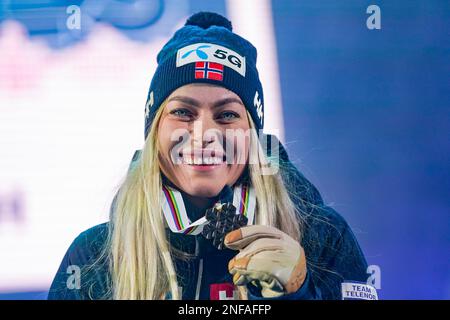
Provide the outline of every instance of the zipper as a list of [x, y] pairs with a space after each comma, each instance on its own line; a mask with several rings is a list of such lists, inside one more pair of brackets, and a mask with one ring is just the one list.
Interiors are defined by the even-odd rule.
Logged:
[[203, 259], [200, 259], [199, 262], [198, 278], [197, 281], [196, 293], [195, 300], [199, 300], [200, 294], [201, 284], [203, 269]]
[[[198, 276], [197, 280], [196, 289], [195, 300], [199, 300], [201, 288], [201, 284], [203, 271], [203, 259], [202, 257], [199, 261], [198, 272]], [[199, 244], [197, 236], [195, 237], [196, 241], [195, 254], [198, 258], [199, 252]]]

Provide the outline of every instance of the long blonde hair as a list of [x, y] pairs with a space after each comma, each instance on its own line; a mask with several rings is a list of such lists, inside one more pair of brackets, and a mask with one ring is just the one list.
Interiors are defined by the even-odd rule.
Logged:
[[[162, 186], [162, 180], [158, 155], [159, 151], [157, 138], [159, 123], [166, 101], [160, 107], [156, 115], [139, 159], [135, 166], [131, 167], [119, 189], [110, 223], [108, 240], [105, 247], [110, 261], [110, 273], [113, 299], [166, 299], [168, 292], [173, 300], [181, 299], [178, 286], [173, 253], [166, 234], [166, 226], [161, 208], [160, 197]], [[249, 154], [249, 158], [254, 157], [257, 161], [247, 164], [251, 184], [255, 187], [256, 201], [255, 224], [274, 226], [300, 242], [302, 225], [299, 213], [292, 201], [280, 173], [269, 175], [262, 174], [262, 165], [268, 161], [257, 136], [255, 130], [251, 130]], [[239, 287], [241, 299], [246, 299], [246, 292], [245, 287]], [[250, 128], [255, 128], [254, 123], [247, 112]]]

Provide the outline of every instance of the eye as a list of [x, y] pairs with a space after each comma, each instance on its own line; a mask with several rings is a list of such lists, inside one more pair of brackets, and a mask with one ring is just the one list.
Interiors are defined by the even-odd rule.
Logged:
[[171, 114], [184, 119], [190, 119], [188, 118], [192, 117], [192, 113], [187, 109], [183, 108], [180, 108], [170, 111], [170, 115]]
[[231, 121], [240, 117], [237, 113], [229, 111], [225, 111], [220, 114], [218, 118], [221, 120], [227, 121]]

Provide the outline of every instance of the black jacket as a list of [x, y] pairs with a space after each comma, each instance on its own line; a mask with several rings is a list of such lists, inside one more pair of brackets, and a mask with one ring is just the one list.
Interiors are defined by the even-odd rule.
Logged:
[[[287, 167], [282, 169], [283, 180], [296, 187], [301, 199], [294, 200], [303, 214], [304, 223], [302, 243], [307, 260], [308, 273], [305, 282], [297, 292], [274, 299], [342, 299], [341, 284], [344, 280], [360, 282], [367, 282], [367, 263], [354, 235], [347, 223], [334, 209], [325, 205], [318, 191], [290, 162], [286, 152], [280, 142], [280, 158]], [[64, 257], [50, 288], [48, 299], [111, 299], [108, 263], [107, 259], [103, 259], [92, 268], [89, 268], [98, 257], [108, 234], [109, 223], [103, 223], [83, 232], [73, 241]], [[187, 261], [175, 259], [179, 286], [182, 286], [182, 299], [210, 299], [211, 284], [232, 283], [232, 277], [227, 271], [228, 261], [238, 252], [227, 249], [218, 251], [201, 236], [177, 234], [166, 230], [172, 246], [195, 256]], [[249, 285], [249, 299], [264, 299], [257, 288]], [[81, 278], [77, 287], [77, 281], [73, 281], [74, 269], [68, 266], [76, 266], [81, 268]], [[195, 212], [195, 207], [185, 201], [187, 212]]]

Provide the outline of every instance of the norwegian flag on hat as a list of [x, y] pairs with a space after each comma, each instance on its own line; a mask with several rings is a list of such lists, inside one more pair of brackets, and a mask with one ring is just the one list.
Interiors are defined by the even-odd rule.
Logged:
[[210, 79], [219, 81], [223, 81], [223, 75], [224, 67], [222, 64], [213, 62], [195, 62], [195, 79]]

